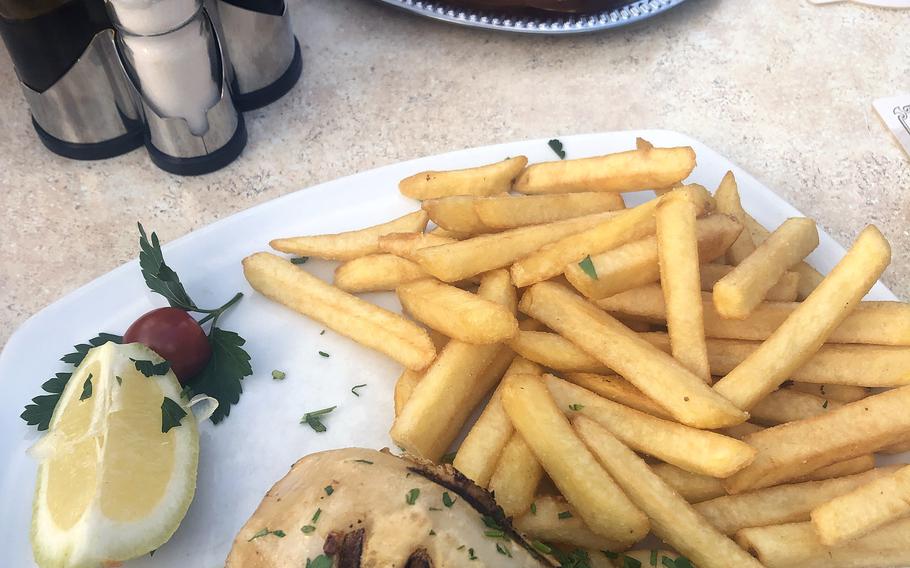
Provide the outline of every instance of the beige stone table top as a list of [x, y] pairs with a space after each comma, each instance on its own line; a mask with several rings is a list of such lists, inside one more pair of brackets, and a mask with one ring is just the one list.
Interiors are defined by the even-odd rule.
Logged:
[[292, 0], [293, 19], [303, 47], [304, 78], [296, 90], [279, 102], [247, 116], [251, 144], [237, 163], [216, 174], [195, 178], [173, 177], [153, 167], [142, 150], [105, 162], [81, 163], [52, 156], [36, 140], [8, 56], [0, 51], [0, 345], [18, 325], [49, 302], [136, 256], [135, 221], [140, 220], [168, 241], [235, 212], [307, 186], [393, 162], [462, 148], [536, 137], [636, 128], [668, 128], [693, 135], [741, 165], [847, 245], [865, 223], [876, 222], [893, 244], [894, 260], [884, 279], [903, 299], [910, 299], [910, 162], [881, 126], [871, 107], [872, 99], [908, 90], [910, 13], [843, 4], [815, 7], [802, 0], [694, 0], [663, 16], [632, 28], [603, 34], [560, 38], [510, 35], [436, 23], [363, 0]]

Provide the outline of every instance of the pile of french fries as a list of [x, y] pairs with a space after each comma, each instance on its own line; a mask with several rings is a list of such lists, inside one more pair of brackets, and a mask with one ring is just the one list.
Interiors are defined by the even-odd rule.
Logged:
[[[400, 362], [405, 368], [395, 386], [394, 442], [411, 455], [439, 462], [466, 430], [453, 461], [455, 468], [492, 493], [519, 530], [548, 545], [588, 550], [591, 565], [651, 564], [674, 553], [630, 549], [650, 533], [700, 567], [882, 567], [910, 563], [910, 466], [876, 467], [875, 455], [910, 450], [910, 304], [861, 301], [890, 262], [890, 247], [874, 225], [864, 229], [831, 274], [821, 275], [803, 261], [820, 242], [813, 220], [791, 218], [770, 232], [743, 210], [734, 174], [725, 175], [713, 195], [699, 185], [683, 183], [697, 163], [692, 147], [658, 148], [639, 138], [634, 150], [597, 157], [532, 164], [521, 156], [467, 170], [422, 172], [401, 181], [400, 192], [421, 202], [421, 210], [387, 223], [349, 233], [276, 239], [270, 245], [280, 252], [342, 261], [330, 286], [278, 254], [256, 253], [242, 261], [246, 277], [258, 292]], [[369, 304], [354, 293], [395, 290], [405, 316]], [[622, 192], [653, 190], [657, 198], [626, 209]]]

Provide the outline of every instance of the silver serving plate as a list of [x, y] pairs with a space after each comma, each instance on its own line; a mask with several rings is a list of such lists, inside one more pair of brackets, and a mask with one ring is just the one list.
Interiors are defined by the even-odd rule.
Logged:
[[384, 3], [410, 12], [438, 20], [466, 26], [521, 33], [542, 34], [567, 34], [588, 33], [621, 27], [641, 21], [665, 12], [683, 3], [686, 0], [639, 0], [630, 2], [623, 6], [600, 12], [581, 14], [535, 12], [534, 16], [524, 16], [513, 13], [505, 15], [502, 11], [470, 8], [445, 2], [421, 0], [378, 0]]

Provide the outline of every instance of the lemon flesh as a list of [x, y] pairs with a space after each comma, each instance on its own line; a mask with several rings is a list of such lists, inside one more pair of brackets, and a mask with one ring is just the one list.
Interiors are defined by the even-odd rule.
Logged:
[[[154, 352], [139, 344], [120, 345], [109, 343], [91, 350], [71, 378], [60, 399], [46, 435], [33, 451], [40, 459], [32, 523], [32, 543], [37, 563], [43, 568], [93, 568], [143, 555], [161, 546], [173, 535], [186, 513], [194, 494], [198, 459], [198, 432], [195, 420], [180, 395], [180, 386], [172, 372], [148, 378], [137, 370], [133, 360], [163, 361]], [[166, 396], [189, 412], [176, 427], [162, 433], [162, 404]]]

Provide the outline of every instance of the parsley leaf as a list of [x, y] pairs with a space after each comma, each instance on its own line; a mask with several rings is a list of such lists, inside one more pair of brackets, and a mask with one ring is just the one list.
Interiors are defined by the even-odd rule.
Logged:
[[510, 551], [500, 543], [496, 543], [496, 548], [497, 552], [504, 555], [508, 557], [512, 557], [512, 555]]
[[286, 377], [286, 373], [282, 371], [278, 370], [273, 370], [271, 374], [273, 379], [276, 380], [284, 380]]
[[284, 538], [287, 534], [282, 530], [271, 530], [267, 528], [263, 528], [252, 536], [248, 541], [248, 543], [258, 538], [264, 537], [270, 535], [280, 538]]
[[442, 500], [445, 507], [447, 508], [451, 508], [454, 504], [456, 500], [452, 498], [448, 492], [444, 492], [442, 496]]
[[162, 415], [162, 433], [167, 433], [171, 429], [180, 425], [181, 421], [187, 414], [186, 410], [178, 403], [168, 397], [164, 397], [161, 407]]
[[229, 415], [231, 406], [238, 403], [242, 390], [241, 380], [253, 373], [250, 363], [250, 356], [242, 347], [246, 341], [235, 332], [213, 327], [209, 335], [209, 340], [212, 350], [212, 355], [203, 371], [189, 383], [194, 392], [203, 393], [218, 400], [218, 406], [210, 418], [216, 425]]
[[309, 425], [312, 429], [318, 433], [324, 432], [327, 430], [325, 426], [321, 421], [322, 417], [330, 413], [338, 407], [336, 406], [326, 408], [306, 413], [301, 420], [300, 423]]
[[321, 357], [325, 358], [329, 358], [330, 356], [330, 354], [326, 352], [320, 350], [318, 353]]
[[597, 274], [596, 269], [589, 254], [583, 260], [578, 263], [578, 265], [591, 279], [595, 280], [599, 279]]
[[311, 560], [308, 558], [306, 562], [305, 568], [332, 568], [333, 562], [331, 558], [323, 554], [316, 557], [315, 559]]
[[316, 527], [312, 525], [306, 525], [300, 528], [302, 533], [307, 534], [314, 532], [316, 529]]
[[89, 374], [86, 380], [83, 385], [83, 389], [79, 399], [80, 401], [84, 401], [92, 396], [92, 384], [91, 382], [92, 378], [92, 374]]
[[561, 159], [565, 159], [566, 153], [564, 150], [563, 145], [560, 140], [556, 139], [552, 139], [548, 141], [548, 145], [557, 155]]
[[299, 265], [305, 264], [309, 259], [309, 257], [304, 256], [300, 257], [291, 258], [290, 261], [292, 264]]
[[187, 293], [175, 272], [165, 263], [157, 234], [152, 232], [150, 240], [142, 225], [138, 222], [138, 227], [140, 235], [139, 243], [140, 247], [139, 262], [142, 275], [149, 289], [163, 296], [172, 307], [176, 307], [188, 311], [196, 311], [197, 307]]
[[137, 371], [141, 373], [146, 377], [165, 375], [171, 368], [170, 362], [166, 360], [156, 364], [148, 360], [137, 360], [131, 358]]
[[[30, 404], [26, 405], [20, 416], [27, 424], [37, 426], [38, 431], [47, 430], [52, 417], [61, 395], [72, 375], [69, 371], [56, 373], [54, 377], [42, 384], [42, 389], [49, 394], [36, 396]], [[96, 337], [91, 339], [85, 344], [81, 344], [74, 347], [75, 351], [64, 356], [61, 360], [70, 364], [79, 366], [90, 348], [99, 346], [110, 341], [116, 343], [122, 343], [122, 337], [107, 333], [99, 333]]]
[[416, 502], [420, 494], [420, 488], [413, 488], [406, 494], [406, 501], [408, 505], [414, 505]]
[[570, 404], [568, 408], [573, 411], [577, 412], [583, 409], [584, 405], [576, 403], [572, 403], [574, 404]]
[[324, 490], [327, 495], [327, 496], [331, 496], [334, 492], [334, 489], [332, 485], [329, 485], [325, 487]]
[[562, 511], [557, 515], [560, 520], [568, 519], [573, 517], [572, 513], [569, 511]]
[[590, 558], [586, 550], [579, 548], [569, 552], [553, 548], [552, 553], [560, 563], [560, 568], [591, 568]]
[[536, 502], [532, 502], [531, 507], [530, 505], [530, 510], [533, 516], [537, 514], [537, 509]]

